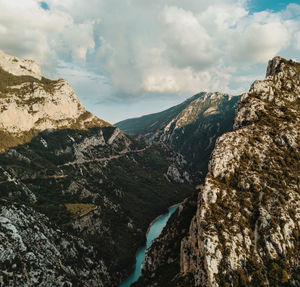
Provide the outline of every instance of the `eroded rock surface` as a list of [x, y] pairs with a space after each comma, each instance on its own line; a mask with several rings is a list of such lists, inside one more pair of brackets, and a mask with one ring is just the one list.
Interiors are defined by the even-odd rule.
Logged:
[[9, 55], [0, 50], [0, 65], [2, 69], [16, 76], [31, 76], [38, 79], [39, 80], [43, 79], [42, 78], [41, 70], [39, 66], [35, 61], [31, 60], [22, 59], [14, 56]]
[[229, 283], [235, 286], [277, 286], [287, 284], [291, 286], [299, 286], [299, 230], [300, 226], [299, 161], [300, 154], [299, 145], [300, 121], [299, 117], [300, 105], [300, 64], [277, 57], [269, 63], [265, 80], [254, 82], [248, 93], [243, 96], [235, 118], [234, 131], [223, 135], [218, 139], [209, 164], [209, 171], [203, 188], [199, 195], [197, 212], [191, 224], [189, 235], [182, 243], [181, 256], [181, 272], [185, 274], [192, 273], [195, 280], [195, 286], [224, 286]]
[[82, 239], [69, 235], [51, 225], [47, 217], [23, 205], [14, 205], [1, 200], [0, 205], [0, 286], [98, 286], [110, 286], [111, 282], [107, 269], [103, 261], [99, 259], [99, 255], [95, 249], [91, 246], [86, 244]]
[[[149, 286], [294, 286], [300, 286], [299, 238], [300, 222], [300, 190], [299, 186], [300, 134], [300, 64], [276, 56], [269, 64], [265, 80], [254, 82], [248, 93], [243, 95], [235, 117], [234, 130], [219, 137], [210, 160], [207, 175], [199, 193], [196, 213], [192, 220], [185, 238], [181, 241], [180, 258], [180, 268], [173, 272], [173, 277], [168, 279], [169, 284], [161, 285], [162, 280], [166, 277], [163, 266], [168, 254], [172, 249], [164, 238], [174, 234], [173, 225], [169, 223], [158, 241], [164, 246], [159, 253], [156, 248], [151, 249], [142, 278], [139, 282], [148, 282]], [[177, 234], [181, 231], [178, 227]]]
[[47, 129], [61, 129], [65, 128], [84, 129], [97, 126], [98, 127], [110, 126], [105, 121], [101, 120], [90, 113], [84, 108], [71, 87], [65, 80], [61, 79], [54, 81], [42, 77], [39, 66], [34, 62], [30, 60], [25, 60], [7, 55], [0, 51], [0, 145], [0, 152], [15, 145], [25, 143], [40, 132]]

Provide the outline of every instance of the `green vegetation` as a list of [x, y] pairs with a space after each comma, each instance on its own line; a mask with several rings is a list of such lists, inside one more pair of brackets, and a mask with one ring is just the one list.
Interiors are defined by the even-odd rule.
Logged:
[[[16, 76], [8, 72], [7, 72], [0, 67], [0, 97], [5, 97], [7, 93], [11, 91], [10, 87], [23, 84], [26, 83], [28, 84], [27, 89], [33, 89], [33, 83], [37, 83], [44, 88], [46, 92], [52, 93], [54, 88], [60, 82], [58, 81], [54, 81], [49, 79], [43, 78], [40, 80], [31, 76]], [[15, 92], [15, 88], [13, 91]]]
[[[17, 178], [21, 184], [9, 183], [0, 169], [0, 196], [16, 200], [22, 194], [23, 203], [27, 201], [21, 182], [37, 196], [37, 202], [33, 205], [35, 209], [47, 215], [52, 221], [68, 231], [83, 237], [94, 245], [104, 259], [108, 262], [113, 274], [118, 271], [125, 270], [130, 271], [134, 263], [134, 254], [143, 243], [148, 225], [154, 218], [165, 211], [167, 207], [182, 200], [191, 194], [193, 189], [191, 185], [171, 183], [164, 176], [170, 163], [170, 159], [173, 155], [169, 149], [156, 146], [142, 150], [146, 147], [138, 143], [122, 137], [115, 145], [102, 145], [85, 147], [82, 153], [86, 162], [76, 163], [75, 149], [84, 141], [102, 135], [107, 143], [115, 130], [114, 126], [104, 128], [93, 128], [86, 130], [68, 130], [47, 131], [40, 133], [25, 144], [14, 147], [15, 153], [10, 150], [0, 154], [0, 165], [13, 177]], [[83, 215], [97, 207], [96, 211], [89, 214], [92, 220], [98, 223], [100, 227], [94, 230], [93, 224], [82, 230], [73, 229], [70, 224], [76, 216], [77, 220]], [[119, 153], [128, 147], [132, 149], [125, 154]], [[112, 156], [117, 157], [106, 162], [101, 160]], [[41, 138], [47, 142], [47, 148], [42, 144]], [[129, 147], [126, 141], [130, 141]], [[128, 223], [132, 222], [131, 228]]]
[[66, 203], [65, 205], [68, 211], [76, 218], [84, 216], [90, 212], [96, 209], [97, 207], [97, 206], [93, 204], [77, 203]]
[[31, 130], [27, 132], [23, 132], [22, 135], [17, 135], [7, 132], [1, 131], [0, 129], [0, 154], [2, 153], [9, 148], [23, 144], [30, 141], [33, 137], [37, 136], [39, 132], [36, 130]]
[[[160, 262], [158, 266], [155, 266], [154, 274], [155, 281], [158, 285], [157, 286], [171, 287], [176, 286], [194, 286], [193, 282], [193, 277], [188, 275], [184, 277], [175, 276], [180, 272], [180, 257], [181, 241], [186, 235], [186, 233], [189, 229], [190, 223], [196, 211], [197, 205], [197, 199], [198, 193], [194, 192], [192, 196], [187, 199], [183, 205], [183, 208], [180, 212], [180, 216], [178, 210], [172, 215], [168, 222], [166, 227], [162, 232], [158, 240], [154, 241], [150, 249], [151, 257], [159, 255]], [[145, 271], [143, 275], [134, 286], [137, 287], [149, 286], [153, 282], [152, 272]]]

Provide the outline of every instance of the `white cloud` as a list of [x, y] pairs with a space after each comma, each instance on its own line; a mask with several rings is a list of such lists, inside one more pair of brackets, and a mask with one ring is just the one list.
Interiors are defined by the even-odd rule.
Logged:
[[300, 50], [300, 31], [296, 33], [295, 36], [295, 48], [299, 50]]
[[56, 59], [56, 52], [57, 48], [54, 40], [57, 34], [61, 34], [67, 26], [72, 25], [72, 20], [67, 13], [60, 12], [54, 13], [43, 10], [36, 1], [30, 0], [24, 1], [18, 0], [10, 1], [0, 0], [0, 23], [1, 27], [0, 31], [1, 35], [0, 40], [0, 48], [11, 54], [34, 59], [50, 69], [55, 67]]
[[94, 40], [94, 33], [93, 29], [95, 21], [91, 20], [87, 20], [81, 23], [76, 23], [76, 21], [68, 11], [64, 9], [57, 9], [49, 3], [50, 10], [44, 10], [40, 7], [40, 3], [35, 0], [25, 0], [27, 1], [18, 0], [10, 1], [0, 0], [0, 33], [2, 36], [0, 39], [0, 47], [9, 53], [34, 59], [41, 63], [46, 70], [50, 70], [56, 68], [57, 59], [59, 54], [84, 63], [88, 51], [93, 50], [95, 45]]
[[289, 37], [289, 33], [285, 26], [279, 22], [264, 23], [266, 24], [255, 23], [251, 24], [244, 29], [239, 30], [234, 32], [231, 37], [232, 41], [230, 52], [233, 59], [239, 62], [244, 62], [248, 61], [256, 62], [260, 62], [264, 63], [278, 54], [278, 52], [288, 45]]
[[213, 40], [203, 26], [199, 22], [195, 15], [191, 11], [187, 11], [181, 8], [171, 6], [173, 7], [166, 7], [164, 13], [164, 20], [166, 24], [166, 35], [164, 39], [167, 44], [166, 48], [165, 55], [169, 57], [171, 63], [182, 68], [193, 67], [197, 70], [202, 70], [213, 63], [216, 56], [216, 49]]
[[231, 90], [227, 87], [231, 77], [230, 72], [231, 68], [226, 68], [222, 62], [216, 63], [216, 65], [200, 71], [195, 72], [193, 68], [187, 67], [183, 69], [178, 67], [173, 67], [166, 61], [147, 70], [143, 78], [143, 86], [144, 90], [149, 92], [170, 93], [175, 93], [185, 95], [192, 95], [200, 91], [219, 91], [228, 92]]
[[[14, 55], [36, 59], [40, 63], [47, 74], [54, 73], [58, 63], [62, 61], [72, 68], [63, 70], [72, 81], [88, 86], [85, 94], [102, 97], [106, 94], [108, 98], [116, 97], [137, 98], [152, 92], [163, 94], [176, 93], [186, 96], [204, 90], [219, 90], [229, 92], [246, 91], [250, 83], [247, 75], [261, 75], [267, 61], [274, 56], [282, 53], [292, 58], [299, 58], [300, 40], [300, 5], [290, 3], [284, 11], [275, 12], [267, 11], [251, 14], [247, 7], [248, 0], [152, 0], [91, 0], [87, 1], [77, 0], [46, 0], [50, 10], [42, 10], [39, 0], [0, 0], [0, 48]], [[98, 77], [86, 77], [81, 73], [74, 74], [74, 63], [87, 73], [106, 77], [111, 86], [108, 90], [106, 85], [97, 85]]]
[[[238, 85], [238, 81], [233, 80], [235, 74], [241, 69], [249, 68], [250, 73], [255, 64], [264, 63], [277, 54], [289, 47], [292, 32], [290, 20], [286, 12], [273, 13], [269, 11], [251, 14], [247, 10], [246, 1], [173, 1], [169, 0], [148, 2], [140, 0], [133, 0], [129, 2], [123, 2], [117, 10], [113, 9], [116, 2], [103, 1], [99, 31], [103, 40], [103, 46], [99, 48], [98, 54], [102, 56], [100, 66], [110, 74], [116, 88], [128, 94], [141, 94], [145, 92], [175, 93], [186, 94], [203, 89], [215, 89], [231, 91], [232, 84]], [[247, 82], [243, 86], [235, 87], [234, 90], [246, 89]], [[234, 65], [234, 74], [229, 70]], [[117, 16], [122, 10], [122, 18]]]
[[94, 21], [89, 21], [82, 23], [78, 24], [74, 24], [71, 26], [66, 28], [60, 39], [61, 45], [61, 50], [67, 53], [71, 53], [72, 58], [77, 61], [84, 63], [85, 62], [88, 51], [92, 51], [95, 47], [93, 28], [94, 26]]

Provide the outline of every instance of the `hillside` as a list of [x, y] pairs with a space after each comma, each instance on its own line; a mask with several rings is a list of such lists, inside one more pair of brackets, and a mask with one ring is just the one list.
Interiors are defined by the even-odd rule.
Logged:
[[[277, 57], [269, 62], [265, 80], [254, 82], [247, 94], [243, 95], [235, 119], [234, 130], [218, 138], [209, 165], [209, 170], [198, 197], [197, 210], [190, 224], [189, 230], [176, 228], [170, 223], [148, 253], [143, 275], [137, 286], [158, 286], [300, 286], [299, 238], [300, 220], [299, 166], [300, 152], [299, 144], [300, 122], [299, 116], [300, 106], [300, 64]], [[180, 234], [185, 233], [186, 237], [179, 243], [172, 243], [168, 240], [174, 232]], [[165, 262], [175, 262], [179, 262], [170, 270], [165, 273]], [[180, 253], [169, 252], [180, 243]]]
[[[147, 228], [151, 221], [166, 210], [169, 205], [179, 202], [192, 193], [192, 184], [193, 175], [185, 159], [164, 144], [159, 144], [149, 147], [136, 142], [118, 129], [86, 111], [67, 82], [63, 80], [54, 81], [43, 78], [38, 67], [34, 62], [20, 59], [0, 53], [1, 76], [0, 87], [0, 197], [5, 200], [0, 202], [0, 207], [5, 209], [10, 204], [24, 204], [24, 215], [16, 213], [16, 207], [12, 208], [7, 219], [11, 221], [15, 215], [21, 217], [14, 229], [27, 242], [28, 250], [12, 249], [13, 258], [21, 258], [20, 266], [28, 266], [23, 259], [27, 252], [31, 252], [38, 256], [47, 257], [49, 252], [46, 248], [38, 255], [36, 249], [29, 247], [32, 243], [20, 229], [22, 222], [26, 225], [28, 220], [38, 220], [44, 214], [43, 224], [50, 233], [62, 230], [69, 236], [83, 240], [83, 244], [94, 248], [96, 257], [90, 260], [95, 269], [91, 268], [86, 272], [93, 272], [102, 264], [107, 273], [104, 281], [96, 281], [95, 286], [102, 286], [107, 281], [111, 282], [109, 286], [116, 286], [131, 270], [134, 264], [134, 257], [137, 250], [144, 242]], [[19, 282], [35, 282], [35, 274], [40, 272], [38, 259], [32, 262], [32, 273], [28, 274], [24, 268]], [[72, 275], [72, 282], [80, 282], [85, 277], [75, 270], [72, 274], [64, 272], [66, 280]], [[45, 236], [55, 248], [60, 233], [56, 236]], [[10, 243], [5, 240], [1, 242], [1, 249], [7, 249]], [[16, 280], [14, 273], [7, 273], [6, 280]], [[53, 274], [58, 274], [54, 264], [48, 271]], [[12, 270], [15, 261], [9, 261], [8, 268]], [[79, 255], [74, 255], [71, 260], [76, 261]], [[63, 256], [57, 254], [53, 261]]]
[[126, 133], [130, 135], [144, 135], [150, 133], [154, 133], [158, 130], [164, 129], [164, 127], [168, 125], [169, 121], [170, 122], [184, 109], [196, 98], [200, 95], [196, 95], [188, 99], [182, 103], [168, 109], [164, 111], [152, 114], [146, 115], [136, 118], [127, 119], [114, 124]]
[[111, 125], [88, 112], [82, 105], [69, 84], [64, 79], [54, 80], [50, 80], [43, 77], [37, 64], [30, 60], [25, 60], [5, 54], [4, 52], [0, 51], [0, 148], [0, 153], [9, 147], [28, 142], [41, 131], [48, 129], [62, 129], [66, 128], [79, 129], [86, 129], [92, 127], [100, 127], [109, 126]]
[[96, 249], [79, 238], [66, 233], [53, 226], [47, 217], [35, 211], [31, 208], [20, 204], [12, 204], [4, 200], [0, 200], [0, 249], [1, 253], [0, 262], [0, 286], [78, 286], [111, 286], [111, 280], [104, 262], [100, 259]]
[[119, 128], [128, 133], [137, 136], [148, 143], [163, 142], [167, 144], [175, 150], [185, 156], [186, 159], [195, 165], [197, 169], [201, 171], [204, 177], [207, 171], [207, 164], [215, 143], [217, 137], [232, 129], [234, 116], [240, 96], [233, 97], [226, 94], [218, 93], [205, 93], [203, 92], [192, 97], [181, 104], [159, 113], [144, 116], [139, 118], [126, 120], [116, 124]]

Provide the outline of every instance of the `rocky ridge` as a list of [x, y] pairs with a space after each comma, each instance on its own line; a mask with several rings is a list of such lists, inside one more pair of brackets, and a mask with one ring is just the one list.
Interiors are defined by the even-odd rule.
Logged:
[[54, 81], [42, 77], [39, 66], [34, 61], [20, 59], [16, 57], [10, 56], [1, 51], [0, 52], [0, 133], [1, 137], [0, 142], [0, 152], [9, 147], [26, 142], [41, 131], [48, 129], [61, 129], [65, 128], [84, 129], [96, 126], [102, 127], [110, 125], [90, 113], [84, 108], [69, 84], [65, 80], [61, 79]]
[[192, 97], [181, 104], [160, 113], [144, 116], [140, 118], [126, 120], [116, 124], [122, 130], [136, 136], [148, 144], [152, 144], [158, 142], [163, 142], [167, 144], [175, 150], [180, 153], [200, 171], [205, 175], [207, 171], [207, 164], [217, 138], [224, 133], [232, 129], [234, 114], [241, 96], [232, 96], [218, 92], [214, 93], [209, 93], [203, 92]]
[[[188, 234], [181, 242], [180, 261], [180, 268], [171, 280], [173, 285], [168, 286], [300, 286], [299, 243], [300, 215], [299, 172], [300, 168], [299, 164], [300, 154], [299, 143], [300, 121], [299, 116], [300, 104], [300, 64], [277, 57], [269, 62], [265, 80], [254, 82], [247, 94], [243, 95], [234, 121], [234, 130], [219, 137], [209, 163], [209, 170], [199, 194], [196, 214], [191, 222]], [[158, 283], [164, 274], [162, 266], [167, 259], [165, 250], [157, 254], [154, 249], [149, 251], [151, 260], [146, 265], [143, 280], [148, 280], [148, 286], [163, 286]], [[150, 277], [146, 270], [152, 270]], [[156, 265], [150, 266], [155, 261]]]
[[[297, 276], [299, 272], [299, 225], [300, 213], [299, 204], [300, 200], [299, 189], [299, 142], [300, 122], [299, 118], [300, 74], [300, 64], [277, 57], [270, 61], [265, 81], [255, 81], [247, 94], [243, 96], [235, 119], [234, 132], [221, 136], [218, 140], [209, 164], [209, 170], [203, 190], [200, 194], [197, 214], [191, 224], [190, 237], [182, 243], [182, 272], [193, 272], [197, 285], [205, 283], [211, 286], [218, 286], [229, 282], [234, 284], [269, 285], [273, 286], [288, 283], [295, 286], [299, 283]], [[189, 251], [198, 256], [196, 261], [190, 259]], [[199, 268], [202, 260], [204, 260], [205, 270]]]

